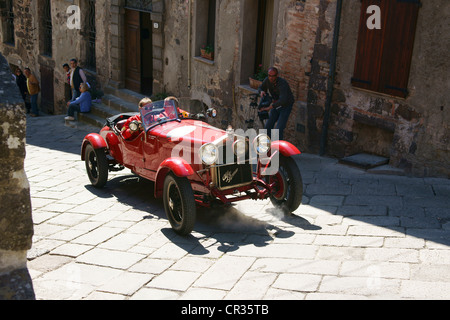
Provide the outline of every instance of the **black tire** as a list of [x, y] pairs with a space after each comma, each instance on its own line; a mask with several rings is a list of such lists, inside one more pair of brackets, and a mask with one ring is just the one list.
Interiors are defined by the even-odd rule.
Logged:
[[269, 181], [277, 181], [279, 185], [275, 187], [275, 190], [270, 197], [271, 203], [277, 207], [281, 207], [286, 214], [289, 214], [296, 210], [301, 204], [303, 193], [303, 185], [301, 173], [294, 159], [280, 155], [279, 164], [279, 170], [277, 174], [269, 178]]
[[85, 154], [85, 160], [86, 170], [90, 181], [93, 186], [97, 188], [101, 188], [105, 186], [108, 178], [108, 162], [106, 157], [105, 148], [98, 149], [94, 149], [90, 143], [86, 145]]
[[174, 231], [178, 234], [184, 236], [189, 234], [192, 232], [196, 218], [196, 205], [193, 191], [189, 179], [177, 177], [171, 174], [168, 174], [165, 179], [164, 184], [163, 198], [164, 208], [169, 221]]

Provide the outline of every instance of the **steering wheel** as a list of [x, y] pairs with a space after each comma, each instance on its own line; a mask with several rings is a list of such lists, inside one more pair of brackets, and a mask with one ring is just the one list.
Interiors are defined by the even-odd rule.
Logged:
[[[146, 114], [145, 115], [143, 119], [143, 123], [147, 123], [149, 119], [151, 123], [155, 121], [155, 117], [154, 116], [159, 114], [161, 112], [157, 111], [152, 111]], [[153, 118], [150, 118], [151, 117]]]

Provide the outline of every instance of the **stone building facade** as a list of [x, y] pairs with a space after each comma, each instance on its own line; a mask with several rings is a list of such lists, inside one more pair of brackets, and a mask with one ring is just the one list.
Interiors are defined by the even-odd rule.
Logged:
[[27, 251], [31, 248], [33, 232], [33, 225], [31, 213], [31, 204], [29, 183], [24, 169], [26, 126], [26, 119], [24, 102], [12, 77], [6, 60], [0, 53], [0, 165], [2, 169], [0, 173], [0, 300], [8, 299], [34, 299], [34, 292], [26, 264], [27, 260]]
[[[93, 83], [100, 88], [124, 88], [143, 94], [168, 94], [196, 99], [219, 110], [214, 124], [224, 128], [229, 124], [246, 129], [253, 118], [255, 129], [260, 127], [255, 110], [250, 107], [250, 99], [255, 90], [249, 87], [249, 79], [260, 64], [265, 68], [274, 64], [280, 71], [280, 75], [288, 80], [296, 100], [284, 137], [306, 152], [325, 154], [339, 158], [361, 152], [376, 154], [390, 158], [390, 164], [420, 176], [450, 176], [449, 155], [450, 151], [448, 119], [449, 83], [446, 75], [450, 64], [445, 58], [449, 50], [449, 4], [447, 0], [408, 1], [392, 8], [387, 0], [346, 1], [342, 0], [243, 0], [239, 1], [223, 0], [144, 1], [130, 0], [51, 0], [51, 55], [45, 54], [45, 39], [49, 34], [48, 24], [42, 18], [48, 10], [49, 0], [19, 0], [13, 1], [15, 43], [8, 43], [7, 15], [3, 14], [0, 49], [12, 65], [29, 65], [45, 84], [52, 84], [47, 92], [53, 90], [53, 106], [48, 108], [54, 113], [64, 113], [64, 75], [61, 65], [75, 57], [88, 70]], [[407, 84], [402, 87], [400, 92], [362, 88], [354, 80], [368, 81], [356, 77], [357, 69], [365, 65], [378, 66], [376, 58], [383, 61], [405, 45], [402, 41], [386, 50], [386, 55], [361, 54], [364, 22], [373, 16], [365, 11], [372, 4], [380, 6], [381, 33], [390, 28], [401, 39], [402, 32], [412, 35], [410, 64], [397, 73], [406, 75]], [[72, 4], [80, 8], [80, 29], [68, 27], [68, 19], [74, 16], [68, 9]], [[204, 45], [214, 50], [214, 56], [211, 61], [201, 57], [200, 50]], [[412, 20], [397, 18], [414, 10], [400, 5], [417, 7], [417, 17]], [[407, 31], [394, 27], [397, 21], [408, 26], [414, 23], [415, 29]], [[3, 12], [8, 11], [8, 1], [3, 0]], [[385, 67], [381, 74], [386, 76], [391, 68]]]

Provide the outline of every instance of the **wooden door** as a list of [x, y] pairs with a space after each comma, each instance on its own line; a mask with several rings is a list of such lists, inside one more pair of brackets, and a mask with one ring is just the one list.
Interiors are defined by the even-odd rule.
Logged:
[[141, 49], [140, 42], [141, 44], [140, 25], [140, 11], [129, 10], [127, 9], [125, 13], [125, 50], [126, 60], [125, 83], [125, 87], [133, 91], [140, 92], [141, 90]]
[[54, 73], [53, 68], [48, 67], [44, 65], [41, 65], [40, 68], [41, 82], [40, 80], [41, 96], [41, 110], [45, 113], [50, 114], [54, 114]]

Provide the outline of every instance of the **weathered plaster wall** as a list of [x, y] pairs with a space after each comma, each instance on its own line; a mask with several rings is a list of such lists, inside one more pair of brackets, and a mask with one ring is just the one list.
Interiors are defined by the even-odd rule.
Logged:
[[[339, 42], [337, 77], [329, 139], [330, 153], [337, 156], [349, 155], [356, 152], [355, 146], [358, 136], [354, 129], [357, 124], [363, 122], [371, 127], [373, 135], [382, 134], [386, 136], [390, 131], [393, 139], [389, 142], [380, 139], [371, 141], [390, 151], [391, 164], [405, 169], [415, 175], [450, 175], [450, 137], [448, 105], [450, 98], [450, 81], [448, 75], [450, 63], [446, 58], [450, 49], [449, 23], [450, 3], [444, 0], [431, 0], [423, 3], [419, 13], [409, 84], [410, 95], [406, 99], [402, 99], [356, 89], [351, 86], [350, 81], [354, 66], [359, 21], [360, 7], [344, 1], [341, 31]], [[365, 132], [366, 137], [371, 132]]]
[[[187, 49], [189, 43], [188, 32], [188, 1], [178, 2], [166, 1], [165, 32], [166, 45], [165, 50], [165, 64], [164, 81], [167, 92], [195, 98], [210, 106], [216, 106], [218, 110], [218, 117], [214, 124], [224, 128], [231, 123], [234, 127], [247, 128], [246, 120], [255, 119], [255, 129], [261, 127], [256, 116], [256, 111], [250, 108], [249, 95], [256, 92], [248, 88], [245, 75], [241, 73], [248, 54], [244, 38], [246, 13], [244, 11], [252, 7], [237, 1], [218, 1], [216, 24], [216, 42], [214, 63], [209, 63], [195, 58], [189, 59]], [[299, 145], [305, 151], [308, 147], [308, 119], [306, 103], [311, 85], [315, 91], [323, 90], [323, 78], [327, 78], [328, 66], [321, 61], [328, 59], [327, 51], [316, 46], [332, 46], [329, 34], [333, 28], [329, 25], [334, 19], [334, 5], [334, 0], [328, 1], [313, 0], [307, 1], [292, 1], [284, 0], [276, 3], [274, 33], [273, 60], [275, 66], [279, 68], [281, 76], [288, 80], [297, 100], [286, 130], [287, 139]], [[192, 9], [192, 36], [191, 40], [192, 52], [196, 51], [196, 4], [193, 0]], [[311, 59], [315, 49], [320, 52], [315, 61], [314, 79], [311, 84], [312, 63]], [[314, 103], [309, 108], [312, 114], [321, 113], [323, 106], [318, 106], [316, 111]], [[191, 79], [188, 78], [188, 66], [190, 60], [191, 66]], [[321, 125], [314, 122], [314, 128]], [[324, 97], [323, 93], [316, 93]], [[319, 38], [316, 37], [319, 29]], [[191, 87], [187, 87], [190, 81]]]
[[[171, 1], [166, 1], [165, 20], [164, 78], [165, 90], [169, 93], [184, 97], [188, 97], [202, 101], [205, 105], [217, 107], [218, 117], [212, 123], [225, 128], [229, 124], [233, 124], [234, 120], [236, 101], [233, 95], [236, 82], [237, 58], [238, 54], [240, 3], [236, 1], [222, 1], [218, 2], [216, 22], [216, 41], [214, 62], [206, 62], [193, 56], [197, 45], [195, 28], [193, 26], [191, 40], [188, 36], [189, 6], [188, 1], [179, 2]], [[191, 24], [195, 26], [195, 18], [196, 2], [192, 2]], [[192, 47], [192, 58], [188, 56], [189, 41]], [[191, 69], [190, 80], [188, 70], [190, 62]]]

